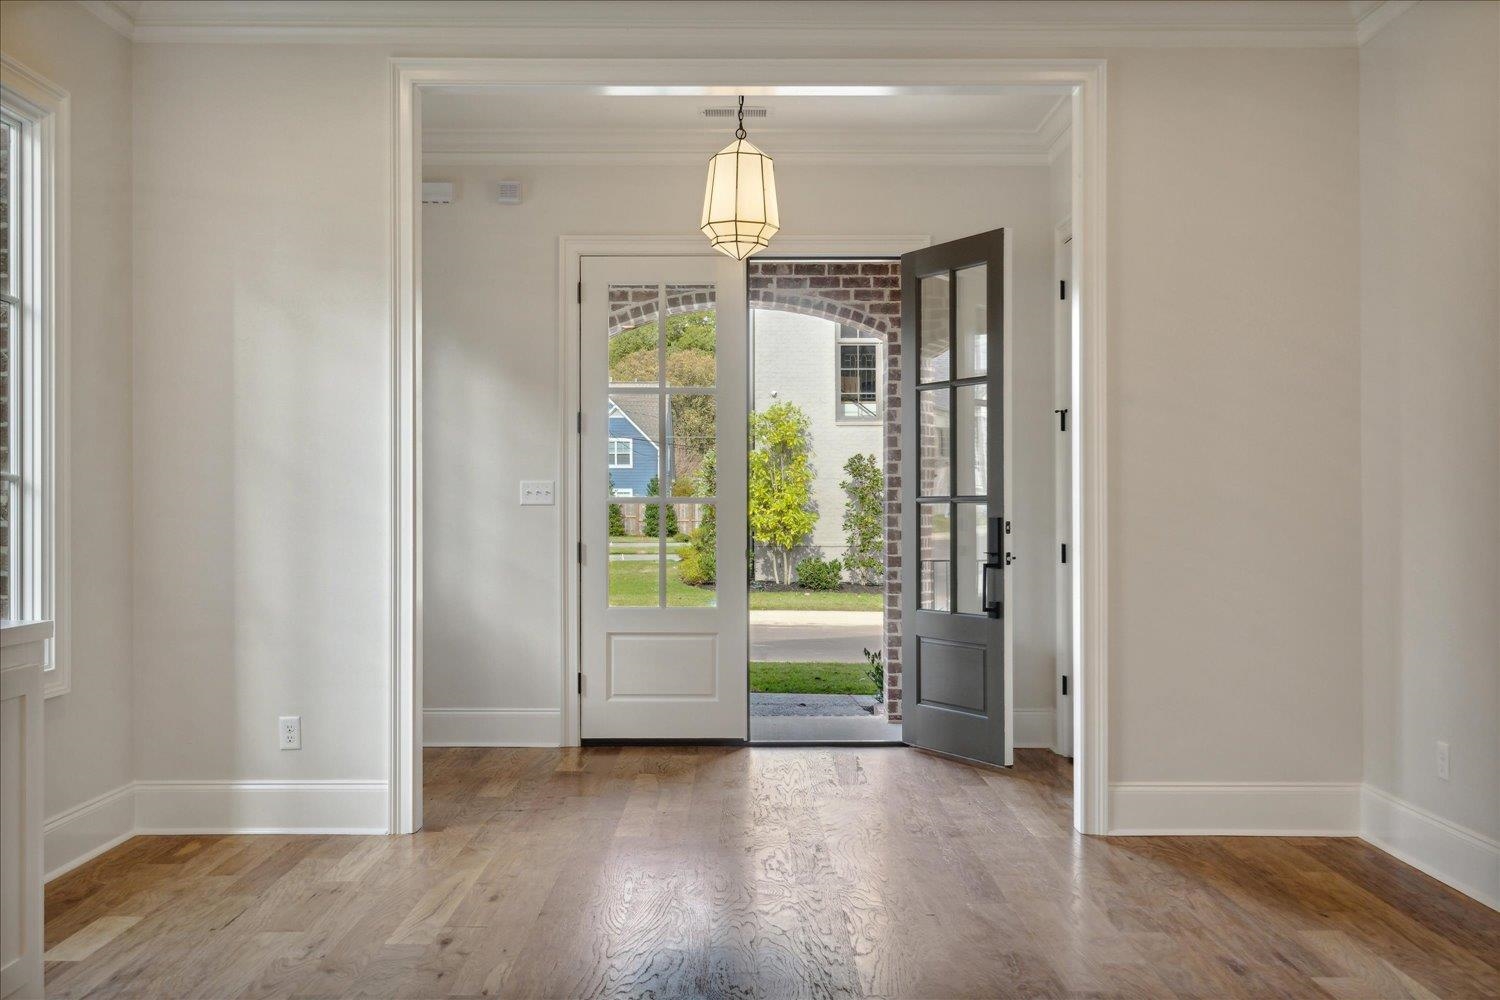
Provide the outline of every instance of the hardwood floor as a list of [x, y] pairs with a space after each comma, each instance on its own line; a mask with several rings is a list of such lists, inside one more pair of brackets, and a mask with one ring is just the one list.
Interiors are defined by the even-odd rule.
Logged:
[[136, 838], [49, 885], [47, 895], [47, 995], [156, 997], [999, 997], [1364, 997], [1500, 996], [1500, 915], [1356, 840], [1256, 838], [1082, 838], [1069, 829], [1067, 766], [1046, 751], [1023, 751], [1012, 773], [982, 770], [903, 748], [634, 748], [576, 750], [428, 750], [426, 830], [414, 837], [214, 836]]

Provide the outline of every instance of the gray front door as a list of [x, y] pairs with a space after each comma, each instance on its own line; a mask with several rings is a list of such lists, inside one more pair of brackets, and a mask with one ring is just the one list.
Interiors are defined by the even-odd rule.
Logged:
[[1004, 232], [997, 230], [917, 251], [902, 257], [901, 402], [902, 412], [901, 497], [903, 736], [908, 744], [978, 761], [1007, 765], [1004, 593], [1006, 524], [1003, 506], [1003, 348]]

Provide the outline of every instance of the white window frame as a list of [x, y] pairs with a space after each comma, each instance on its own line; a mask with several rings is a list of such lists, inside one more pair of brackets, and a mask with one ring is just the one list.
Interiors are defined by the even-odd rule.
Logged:
[[[609, 462], [608, 467], [612, 469], [628, 469], [633, 468], [633, 440], [628, 437], [610, 437], [608, 441], [609, 455]], [[628, 460], [621, 464], [616, 461], [616, 455], [615, 446], [622, 443], [625, 445], [625, 451]]]
[[[877, 424], [883, 421], [884, 395], [882, 384], [884, 380], [884, 343], [881, 339], [867, 335], [857, 327], [840, 324], [834, 338], [835, 416], [836, 422], [848, 424]], [[872, 404], [874, 412], [869, 415], [846, 415], [844, 411], [842, 350], [843, 346], [870, 346], [874, 348], [875, 362], [875, 397]]]
[[11, 387], [16, 425], [12, 432], [13, 487], [12, 517], [20, 544], [19, 563], [12, 566], [12, 617], [53, 621], [54, 637], [48, 641], [44, 669], [44, 694], [49, 698], [71, 691], [70, 630], [70, 515], [67, 476], [67, 434], [68, 282], [70, 98], [66, 91], [12, 59], [0, 53], [0, 106], [18, 126], [18, 203], [13, 208], [17, 243], [14, 263], [20, 279], [18, 321], [12, 332]]

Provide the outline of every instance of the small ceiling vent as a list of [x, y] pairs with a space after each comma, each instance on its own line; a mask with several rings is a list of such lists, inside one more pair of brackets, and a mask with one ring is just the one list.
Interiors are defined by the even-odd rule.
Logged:
[[513, 205], [520, 204], [522, 200], [522, 183], [517, 180], [500, 180], [496, 186], [496, 201], [500, 204]]
[[[709, 119], [715, 119], [736, 118], [739, 112], [737, 106], [724, 106], [722, 107], [706, 107], [701, 110], [702, 116]], [[743, 108], [744, 118], [766, 118], [769, 114], [769, 108], [747, 106]]]

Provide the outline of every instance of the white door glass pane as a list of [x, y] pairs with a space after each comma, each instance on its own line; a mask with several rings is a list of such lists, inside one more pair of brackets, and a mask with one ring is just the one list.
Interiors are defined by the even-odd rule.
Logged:
[[660, 469], [659, 443], [660, 403], [661, 397], [658, 393], [616, 392], [609, 397], [608, 416], [609, 426], [604, 455], [600, 456], [607, 466], [608, 484], [612, 494], [626, 489], [632, 496], [648, 496], [653, 483], [659, 483]]
[[716, 348], [717, 334], [716, 291], [713, 285], [667, 285], [666, 290], [667, 329], [666, 346], [666, 384], [670, 386], [712, 387], [716, 381]]
[[635, 501], [608, 503], [609, 537], [608, 584], [608, 604], [612, 607], [657, 607], [660, 603], [661, 544], [658, 521], [661, 506]]
[[667, 576], [666, 607], [712, 607], [716, 605], [716, 511], [714, 505], [703, 503], [681, 503], [668, 505]]
[[983, 565], [986, 557], [987, 539], [987, 505], [983, 503], [960, 503], [956, 505], [956, 602], [959, 613], [982, 613], [984, 609], [981, 598]]
[[660, 491], [665, 495], [707, 497], [714, 496], [716, 473], [713, 460], [716, 442], [716, 396], [703, 394], [673, 394], [667, 397], [668, 421], [665, 449], [666, 469], [664, 479], [672, 488]]
[[987, 491], [988, 412], [987, 407], [987, 386], [983, 384], [956, 387], [955, 393], [957, 413], [955, 425], [955, 450], [954, 463], [957, 495], [971, 496], [984, 495]]
[[950, 319], [950, 280], [945, 273], [921, 278], [919, 284], [919, 346], [920, 354], [919, 381], [925, 383], [949, 379], [951, 346]]
[[948, 494], [951, 481], [949, 392], [947, 387], [919, 391], [919, 421], [918, 438], [919, 490], [921, 496], [943, 496]]
[[919, 607], [925, 610], [946, 611], [950, 610], [950, 504], [921, 503], [918, 508], [920, 573], [919, 578]]
[[963, 378], [987, 374], [987, 265], [979, 265], [957, 271], [955, 275], [957, 301], [955, 307], [957, 377]]
[[609, 380], [612, 385], [658, 385], [660, 373], [658, 320], [660, 287], [656, 285], [612, 285], [608, 287], [609, 307]]

